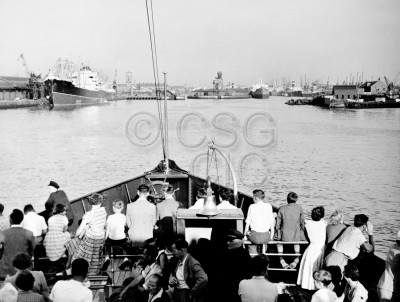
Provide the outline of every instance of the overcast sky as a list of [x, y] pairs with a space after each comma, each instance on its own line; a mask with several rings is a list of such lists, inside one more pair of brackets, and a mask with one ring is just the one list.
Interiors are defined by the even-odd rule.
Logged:
[[[222, 71], [224, 80], [245, 85], [256, 83], [260, 77], [267, 83], [283, 77], [293, 80], [308, 79], [334, 83], [364, 73], [364, 80], [386, 76], [392, 81], [400, 71], [400, 0], [220, 0], [153, 0], [159, 71], [168, 73], [168, 83], [176, 85], [209, 86], [218, 71]], [[118, 82], [125, 82], [125, 73], [131, 71], [136, 82], [153, 82], [153, 77], [145, 0], [70, 0], [66, 1], [44, 0], [0, 0], [0, 75], [15, 75], [24, 76], [24, 69], [18, 57], [23, 52], [30, 71], [45, 74], [60, 57], [88, 64], [94, 69], [108, 75], [111, 82], [116, 68], [118, 71]]]

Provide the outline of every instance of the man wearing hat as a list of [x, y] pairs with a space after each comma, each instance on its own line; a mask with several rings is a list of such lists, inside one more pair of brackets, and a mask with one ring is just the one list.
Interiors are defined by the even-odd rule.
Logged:
[[216, 276], [215, 280], [219, 281], [215, 288], [211, 288], [212, 296], [214, 296], [216, 301], [240, 301], [240, 298], [238, 294], [238, 290], [240, 281], [251, 278], [250, 264], [251, 258], [247, 249], [244, 248], [243, 243], [244, 234], [235, 229], [229, 229], [225, 238], [226, 248], [217, 259], [215, 266], [216, 270]]
[[46, 222], [53, 214], [53, 208], [58, 204], [62, 204], [66, 206], [67, 207], [67, 211], [66, 216], [68, 220], [68, 226], [72, 225], [72, 224], [74, 220], [74, 214], [70, 205], [69, 199], [64, 191], [60, 189], [60, 187], [56, 182], [52, 181], [49, 182], [48, 188], [50, 192], [50, 195], [48, 199], [45, 203], [45, 211], [40, 214], [45, 218]]

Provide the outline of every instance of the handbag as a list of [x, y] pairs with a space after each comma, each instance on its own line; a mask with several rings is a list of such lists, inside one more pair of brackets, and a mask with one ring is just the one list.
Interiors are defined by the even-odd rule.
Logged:
[[[77, 231], [76, 232], [76, 236], [81, 240], [85, 237], [86, 233], [90, 227], [90, 223], [92, 219], [89, 219], [89, 215], [84, 215], [81, 223]], [[92, 218], [91, 216], [90, 218]]]

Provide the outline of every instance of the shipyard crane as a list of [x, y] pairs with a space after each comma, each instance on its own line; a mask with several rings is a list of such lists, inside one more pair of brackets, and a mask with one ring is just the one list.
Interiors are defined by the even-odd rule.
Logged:
[[21, 53], [17, 60], [18, 61], [20, 61], [21, 59], [24, 68], [25, 70], [26, 75], [29, 77], [31, 76], [31, 73], [28, 67], [25, 59], [23, 53]]
[[397, 83], [397, 81], [400, 75], [400, 71], [397, 75], [396, 79], [393, 81], [393, 85], [394, 87]]

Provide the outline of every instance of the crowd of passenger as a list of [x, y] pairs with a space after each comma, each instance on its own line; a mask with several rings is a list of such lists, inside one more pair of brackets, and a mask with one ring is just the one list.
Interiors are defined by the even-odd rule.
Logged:
[[[400, 301], [399, 277], [400, 273], [400, 230], [388, 253], [385, 269], [375, 291], [360, 282], [364, 274], [376, 273], [361, 270], [361, 265], [370, 259], [366, 256], [374, 251], [373, 225], [365, 214], [355, 215], [352, 225], [344, 224], [344, 212], [337, 210], [325, 221], [325, 208], [320, 206], [311, 209], [311, 219], [306, 219], [296, 193], [290, 192], [287, 197], [287, 204], [281, 206], [276, 214], [266, 200], [265, 193], [258, 189], [253, 191], [253, 202], [248, 209], [243, 233], [235, 229], [212, 230], [211, 238], [201, 238], [194, 244], [189, 245], [184, 237], [177, 235], [177, 211], [184, 206], [174, 198], [175, 189], [170, 184], [163, 188], [164, 199], [159, 204], [149, 199], [150, 189], [145, 183], [137, 188], [137, 200], [128, 204], [124, 215], [125, 205], [120, 199], [112, 202], [113, 214], [108, 215], [103, 205], [104, 197], [96, 193], [89, 197], [91, 208], [84, 215], [75, 234], [69, 230], [75, 218], [67, 196], [55, 181], [51, 181], [49, 185], [50, 195], [45, 204], [45, 211], [39, 215], [29, 203], [23, 210], [13, 209], [8, 219], [3, 216], [4, 206], [0, 203], [0, 279], [4, 281], [0, 291], [0, 302], [27, 301], [39, 302], [92, 301], [94, 294], [88, 289], [87, 276], [107, 272], [113, 253], [120, 248], [126, 256], [118, 269], [130, 271], [130, 277], [125, 279], [121, 288], [109, 296], [109, 301], [138, 302], [237, 301], [292, 301], [296, 295], [308, 301], [317, 302], [352, 301]], [[268, 278], [269, 259], [265, 253], [271, 240], [276, 241], [267, 250], [274, 250], [282, 270], [298, 270], [297, 286], [270, 282]], [[59, 273], [64, 277], [69, 276], [71, 280], [60, 280], [49, 290], [43, 272], [33, 270], [32, 259], [38, 257], [38, 253], [44, 253], [50, 264], [63, 263], [65, 270]], [[216, 207], [221, 211], [235, 209], [232, 192], [224, 189], [219, 192], [220, 202]], [[195, 204], [188, 209], [202, 209], [207, 197], [207, 191], [199, 188]], [[288, 257], [282, 252], [289, 246], [296, 256]], [[144, 254], [139, 259], [128, 256], [139, 250]], [[301, 257], [300, 246], [305, 240], [309, 243]]]

